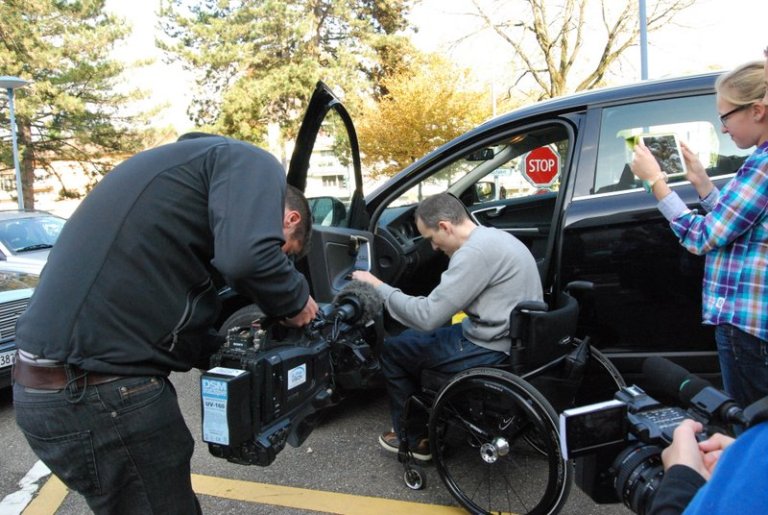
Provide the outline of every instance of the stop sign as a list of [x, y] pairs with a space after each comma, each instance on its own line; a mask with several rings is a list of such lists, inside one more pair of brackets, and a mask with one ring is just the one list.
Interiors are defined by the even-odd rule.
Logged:
[[549, 146], [543, 146], [535, 149], [528, 153], [524, 160], [524, 176], [533, 186], [549, 186], [557, 175], [559, 171], [559, 156]]

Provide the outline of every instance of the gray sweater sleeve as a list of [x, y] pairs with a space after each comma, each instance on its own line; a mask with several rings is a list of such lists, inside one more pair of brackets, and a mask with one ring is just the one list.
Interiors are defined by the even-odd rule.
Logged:
[[456, 313], [463, 309], [485, 289], [489, 281], [490, 272], [488, 267], [478, 265], [484, 259], [478, 249], [465, 245], [452, 256], [448, 269], [442, 274], [439, 285], [426, 297], [416, 297], [407, 295], [400, 290], [386, 284], [380, 285], [378, 289], [385, 301], [386, 308], [395, 319], [408, 326], [421, 331], [430, 331], [443, 325]]
[[514, 237], [497, 229], [480, 226], [473, 230], [470, 237], [452, 256], [447, 270], [442, 274], [440, 284], [426, 297], [412, 297], [388, 285], [378, 287], [389, 313], [398, 321], [417, 330], [430, 331], [445, 324], [453, 314], [463, 310], [467, 316], [462, 321], [463, 334], [467, 339], [480, 346], [497, 351], [508, 352], [510, 344], [509, 331], [509, 314], [513, 307], [522, 300], [542, 300], [542, 289], [535, 260], [525, 245]]

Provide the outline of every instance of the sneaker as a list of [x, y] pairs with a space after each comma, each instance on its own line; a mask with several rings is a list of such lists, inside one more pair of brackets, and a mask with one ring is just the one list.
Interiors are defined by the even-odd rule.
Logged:
[[[397, 435], [393, 431], [388, 431], [379, 436], [379, 442], [382, 448], [389, 452], [398, 453], [400, 446], [400, 441]], [[411, 453], [415, 459], [422, 461], [431, 461], [431, 456], [428, 439], [424, 438], [419, 440], [418, 445], [414, 448], [410, 449]]]
[[382, 448], [389, 452], [398, 453], [400, 441], [397, 435], [392, 431], [388, 431], [379, 436], [379, 442]]

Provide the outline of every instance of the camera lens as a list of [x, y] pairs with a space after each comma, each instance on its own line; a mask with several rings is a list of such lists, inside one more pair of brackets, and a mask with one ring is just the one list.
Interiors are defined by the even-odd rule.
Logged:
[[617, 495], [630, 510], [640, 515], [644, 515], [649, 509], [656, 491], [664, 473], [661, 458], [662, 449], [658, 446], [645, 444], [639, 442], [621, 451], [615, 460], [612, 468], [616, 471], [615, 488]]

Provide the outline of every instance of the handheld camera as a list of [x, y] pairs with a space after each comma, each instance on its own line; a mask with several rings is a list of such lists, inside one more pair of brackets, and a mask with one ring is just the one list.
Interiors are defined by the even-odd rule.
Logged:
[[354, 280], [348, 284], [331, 304], [323, 307], [314, 321], [302, 330], [256, 321], [249, 326], [232, 328], [227, 335], [225, 344], [211, 357], [210, 368], [201, 377], [202, 430], [211, 454], [234, 463], [265, 466], [271, 464], [287, 442], [298, 448], [315, 427], [319, 411], [340, 401], [347, 391], [378, 386], [382, 378], [375, 350], [377, 336], [376, 325], [381, 309], [381, 301], [373, 287]]
[[646, 378], [651, 378], [661, 393], [668, 392], [675, 395], [686, 408], [664, 405], [637, 386], [624, 387], [616, 393], [613, 400], [567, 410], [560, 414], [560, 439], [564, 454], [576, 464], [576, 484], [597, 503], [611, 503], [622, 502], [635, 513], [642, 514], [647, 512], [664, 474], [660, 452], [672, 442], [674, 429], [687, 417], [702, 422], [704, 429], [703, 439], [716, 432], [729, 433], [734, 424], [747, 425], [749, 421], [742, 410], [728, 395], [712, 386], [706, 381], [665, 359], [654, 357], [645, 361], [643, 371]]

